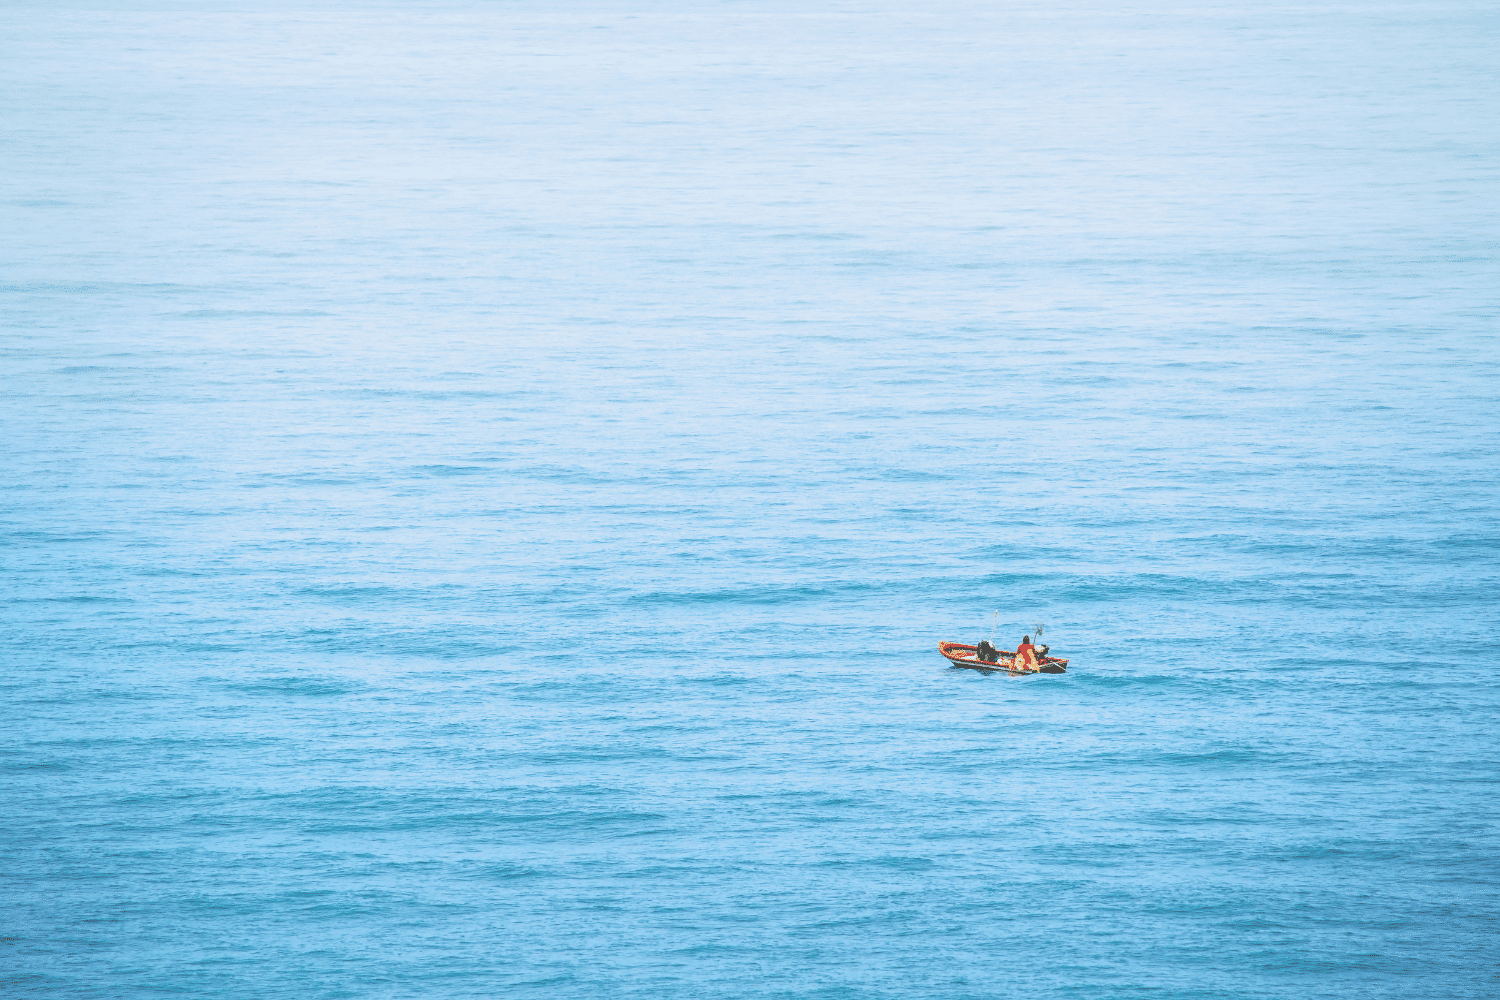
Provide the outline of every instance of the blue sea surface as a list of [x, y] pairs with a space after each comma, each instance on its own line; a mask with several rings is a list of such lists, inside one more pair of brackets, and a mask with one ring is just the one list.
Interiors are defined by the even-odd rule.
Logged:
[[[1257, 4], [832, 0], [63, 3], [0, 6], [0, 457], [0, 996], [75, 998], [840, 998], [1489, 998], [1500, 994], [1500, 17], [1492, 2]], [[1015, 677], [949, 668], [937, 641], [1016, 643], [1040, 621], [1066, 675]]]

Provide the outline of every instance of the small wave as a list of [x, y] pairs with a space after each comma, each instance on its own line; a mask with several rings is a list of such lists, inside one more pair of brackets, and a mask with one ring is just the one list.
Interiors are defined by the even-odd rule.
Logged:
[[411, 467], [414, 471], [440, 477], [461, 476], [473, 475], [493, 471], [490, 467], [482, 466], [425, 465]]
[[227, 689], [258, 696], [335, 697], [351, 694], [363, 689], [365, 685], [330, 677], [312, 676], [284, 676], [229, 683], [222, 685]]
[[819, 599], [837, 595], [863, 593], [880, 589], [885, 585], [878, 583], [848, 583], [833, 585], [770, 586], [731, 588], [701, 591], [656, 591], [633, 595], [625, 600], [631, 604], [706, 604], [723, 603], [746, 604], [787, 604]]
[[901, 871], [927, 871], [937, 867], [937, 863], [929, 858], [897, 855], [883, 855], [878, 857], [855, 859], [833, 859], [811, 863], [810, 867], [843, 869], [867, 867], [885, 868]]
[[383, 585], [328, 585], [299, 588], [294, 593], [308, 596], [360, 600], [371, 597], [383, 597], [409, 593], [405, 589]]
[[681, 678], [679, 683], [686, 685], [704, 685], [712, 687], [740, 687], [757, 683], [758, 678], [748, 676], [740, 674], [718, 673], [709, 675], [687, 677]]
[[181, 318], [254, 318], [277, 317], [326, 317], [335, 315], [326, 311], [311, 309], [287, 310], [241, 310], [200, 309], [165, 314]]
[[1215, 765], [1235, 766], [1248, 763], [1265, 764], [1285, 763], [1299, 759], [1297, 754], [1238, 747], [1196, 752], [1159, 752], [1151, 755], [1151, 759], [1167, 764], [1194, 766]]
[[34, 761], [7, 761], [0, 763], [0, 770], [17, 773], [36, 772], [58, 773], [72, 770], [72, 766], [68, 762], [54, 760]]
[[553, 873], [546, 870], [516, 863], [494, 863], [481, 866], [474, 872], [473, 877], [491, 880], [512, 881], [512, 880], [550, 877]]

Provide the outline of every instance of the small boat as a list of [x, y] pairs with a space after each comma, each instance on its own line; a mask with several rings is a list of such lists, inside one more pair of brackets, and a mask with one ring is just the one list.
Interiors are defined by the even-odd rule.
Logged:
[[950, 661], [953, 666], [979, 670], [985, 672], [1003, 671], [1014, 675], [1040, 673], [1058, 674], [1066, 672], [1068, 659], [1048, 656], [1048, 646], [1037, 646], [1038, 657], [1036, 667], [1016, 666], [1016, 652], [996, 649], [987, 642], [981, 642], [978, 646], [946, 641], [938, 643], [939, 653]]

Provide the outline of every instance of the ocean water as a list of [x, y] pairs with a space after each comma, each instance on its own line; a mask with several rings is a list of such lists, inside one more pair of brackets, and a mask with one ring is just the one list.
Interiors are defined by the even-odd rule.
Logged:
[[[5, 4], [0, 45], [1, 366], [0, 993], [7, 997], [426, 998], [1123, 998], [1491, 997], [1500, 993], [1500, 503], [1500, 106], [1500, 16], [1488, 2], [1168, 5], [936, 2], [328, 3]], [[1068, 674], [1017, 678], [947, 668], [938, 640], [1015, 642], [1038, 621]]]

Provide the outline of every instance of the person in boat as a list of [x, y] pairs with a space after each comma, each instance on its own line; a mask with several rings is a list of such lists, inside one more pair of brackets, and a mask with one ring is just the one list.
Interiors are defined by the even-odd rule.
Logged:
[[1033, 671], [1038, 669], [1038, 660], [1036, 648], [1031, 642], [1031, 637], [1027, 634], [1017, 648], [1015, 658], [1015, 670], [1029, 670]]

